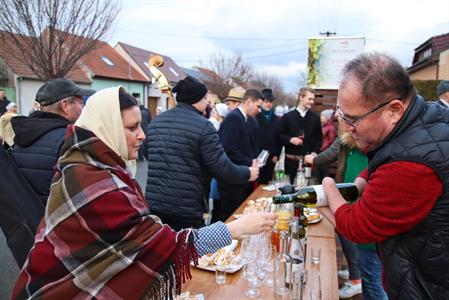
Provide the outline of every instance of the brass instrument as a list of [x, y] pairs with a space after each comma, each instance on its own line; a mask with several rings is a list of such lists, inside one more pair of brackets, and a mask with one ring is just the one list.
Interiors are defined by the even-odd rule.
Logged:
[[153, 55], [149, 58], [148, 67], [154, 78], [158, 84], [158, 86], [162, 93], [166, 93], [168, 96], [168, 109], [172, 108], [176, 106], [176, 102], [173, 95], [171, 88], [171, 87], [167, 78], [158, 68], [158, 67], [162, 67], [164, 63], [164, 60], [162, 56], [158, 55]]

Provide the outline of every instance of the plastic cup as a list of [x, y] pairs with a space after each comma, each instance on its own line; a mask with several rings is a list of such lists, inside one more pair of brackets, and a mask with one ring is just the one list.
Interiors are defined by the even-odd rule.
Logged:
[[216, 266], [215, 271], [215, 280], [218, 285], [222, 285], [226, 283], [226, 267], [222, 266]]
[[320, 264], [320, 260], [321, 250], [320, 248], [312, 248], [311, 251], [311, 263], [314, 264]]

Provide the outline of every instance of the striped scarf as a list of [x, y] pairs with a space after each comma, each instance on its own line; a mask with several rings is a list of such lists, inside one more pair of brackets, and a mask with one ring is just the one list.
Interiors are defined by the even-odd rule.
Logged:
[[123, 160], [102, 142], [91, 132], [75, 126], [69, 126], [61, 153], [53, 180], [44, 218], [39, 227], [33, 247], [17, 281], [11, 299], [173, 299], [175, 293], [179, 293], [182, 283], [191, 278], [189, 264], [191, 260], [197, 261], [197, 253], [193, 245], [194, 232], [187, 230], [177, 233], [167, 226], [159, 223], [149, 212], [147, 203], [138, 184], [127, 174]]

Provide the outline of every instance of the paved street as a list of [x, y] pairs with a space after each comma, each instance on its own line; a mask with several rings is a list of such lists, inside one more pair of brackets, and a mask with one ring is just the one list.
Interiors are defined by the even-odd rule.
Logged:
[[[18, 275], [19, 270], [15, 261], [11, 254], [6, 242], [3, 232], [0, 230], [0, 290], [0, 300], [8, 299], [16, 279]], [[142, 162], [138, 162], [138, 169], [136, 178], [143, 190], [145, 187], [146, 177], [147, 171], [147, 167], [146, 160]]]

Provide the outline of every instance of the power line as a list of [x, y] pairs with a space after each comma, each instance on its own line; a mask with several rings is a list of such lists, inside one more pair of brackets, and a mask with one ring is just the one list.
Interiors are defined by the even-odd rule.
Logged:
[[[255, 48], [243, 50], [237, 49], [233, 51], [235, 52], [244, 54], [242, 53], [244, 53], [261, 51], [280, 48], [289, 47], [297, 45], [302, 44], [302, 41], [301, 43], [295, 42], [297, 43], [292, 43], [274, 46], [268, 47], [259, 48]], [[183, 55], [181, 56], [170, 56], [174, 59], [186, 59], [196, 57], [198, 57], [198, 55]]]
[[[298, 49], [282, 52], [275, 53], [264, 55], [248, 57], [243, 57], [243, 59], [247, 60], [251, 60], [263, 58], [276, 56], [280, 56], [297, 52], [303, 51], [309, 49], [307, 48], [301, 48], [299, 49]], [[201, 62], [201, 59], [194, 60], [190, 60], [176, 59], [177, 62], [192, 62], [196, 63], [197, 62]], [[211, 62], [210, 58], [205, 60], [202, 60], [206, 62]]]
[[247, 37], [243, 38], [229, 37], [208, 36], [192, 35], [185, 35], [168, 33], [152, 32], [138, 30], [122, 29], [118, 29], [118, 31], [130, 32], [137, 33], [160, 36], [165, 36], [183, 38], [207, 39], [224, 40], [231, 40], [254, 41], [305, 41], [308, 39], [304, 38], [253, 38]]

